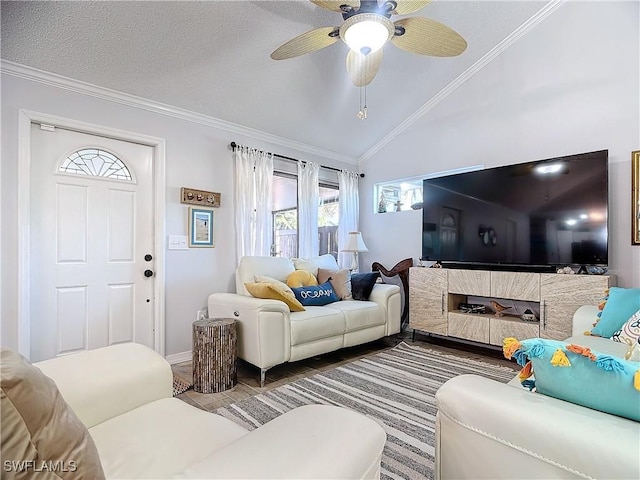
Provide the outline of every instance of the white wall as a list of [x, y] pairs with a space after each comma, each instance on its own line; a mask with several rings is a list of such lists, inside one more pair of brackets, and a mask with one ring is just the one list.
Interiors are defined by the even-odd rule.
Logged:
[[215, 248], [191, 249], [187, 251], [166, 250], [166, 337], [165, 354], [170, 355], [191, 350], [191, 324], [195, 319], [196, 311], [206, 306], [208, 295], [213, 292], [234, 291], [234, 271], [236, 262], [233, 211], [233, 172], [232, 153], [228, 146], [231, 141], [265, 149], [296, 158], [312, 160], [324, 165], [355, 170], [357, 166], [346, 164], [255, 139], [245, 135], [233, 134], [218, 128], [110, 101], [2, 73], [2, 232], [1, 236], [2, 256], [2, 318], [0, 338], [3, 346], [16, 349], [18, 344], [17, 296], [18, 270], [17, 254], [18, 114], [20, 109], [28, 110], [166, 139], [166, 235], [175, 234], [186, 235], [188, 206], [180, 203], [180, 187], [187, 187], [220, 192], [222, 206], [215, 211]]
[[640, 149], [640, 10], [638, 2], [567, 2], [393, 140], [360, 166], [367, 175], [361, 185], [361, 229], [370, 252], [361, 255], [363, 266], [378, 261], [389, 267], [405, 257], [419, 258], [421, 250], [421, 211], [373, 214], [373, 187], [375, 183], [478, 164], [490, 167], [604, 149], [609, 149], [609, 270], [618, 275], [618, 284], [624, 286], [640, 286], [640, 246], [631, 246], [631, 151]]

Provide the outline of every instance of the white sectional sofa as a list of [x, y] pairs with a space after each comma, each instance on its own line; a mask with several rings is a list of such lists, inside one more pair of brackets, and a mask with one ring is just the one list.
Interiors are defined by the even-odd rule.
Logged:
[[[437, 392], [436, 441], [436, 479], [540, 479], [563, 478], [640, 479], [640, 423], [540, 394], [532, 393], [521, 386], [518, 375], [507, 385], [476, 375], [462, 375], [446, 382]], [[585, 346], [601, 353], [623, 358], [628, 349], [627, 345], [604, 338], [582, 335], [590, 330], [599, 308], [593, 306], [581, 306], [574, 315], [572, 336], [564, 342]]]
[[[294, 261], [279, 257], [249, 257], [242, 258], [236, 270], [236, 293], [214, 293], [208, 297], [208, 310], [210, 318], [235, 318], [238, 322], [238, 357], [261, 369], [261, 384], [264, 384], [266, 371], [273, 366], [302, 359], [375, 340], [400, 332], [401, 300], [399, 287], [395, 285], [375, 284], [368, 301], [343, 300], [323, 306], [308, 306], [301, 312], [291, 312], [284, 302], [277, 300], [253, 298], [243, 284], [255, 281], [256, 275], [271, 277], [283, 282], [295, 270]], [[309, 259], [304, 263], [328, 270], [338, 270], [338, 266], [331, 254]]]
[[[80, 419], [95, 444], [105, 478], [123, 479], [142, 478], [205, 478], [352, 479], [379, 478], [381, 457], [386, 438], [384, 431], [375, 421], [348, 409], [325, 405], [311, 405], [295, 408], [253, 431], [249, 431], [224, 417], [198, 409], [172, 396], [172, 370], [165, 359], [147, 347], [135, 344], [122, 344], [56, 358], [31, 365], [16, 354], [7, 350], [2, 350], [2, 432], [3, 460], [12, 465], [35, 457], [35, 466], [43, 461], [55, 461], [79, 470], [65, 478], [102, 478], [95, 469], [89, 474], [77, 448], [63, 457], [48, 458], [46, 444], [71, 443], [75, 431], [69, 427]], [[49, 404], [58, 397], [58, 391], [77, 417], [57, 411], [48, 412]], [[82, 454], [95, 453], [93, 446], [84, 444]], [[42, 391], [55, 391], [45, 400]], [[41, 372], [55, 381], [53, 386]]]

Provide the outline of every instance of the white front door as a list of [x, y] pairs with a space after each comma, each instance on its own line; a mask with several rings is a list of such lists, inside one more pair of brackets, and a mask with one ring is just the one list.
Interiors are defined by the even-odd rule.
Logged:
[[30, 303], [31, 361], [37, 361], [80, 350], [96, 348], [122, 342], [136, 342], [154, 348], [154, 268], [153, 147], [57, 128], [53, 132], [42, 130], [39, 125], [32, 123], [30, 183]]

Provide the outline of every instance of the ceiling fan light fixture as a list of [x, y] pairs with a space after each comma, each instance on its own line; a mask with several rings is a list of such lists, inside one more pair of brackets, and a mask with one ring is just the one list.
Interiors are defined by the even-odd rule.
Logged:
[[353, 50], [366, 55], [378, 51], [393, 35], [395, 30], [395, 26], [387, 17], [374, 13], [364, 13], [350, 16], [341, 26], [339, 31], [341, 39]]

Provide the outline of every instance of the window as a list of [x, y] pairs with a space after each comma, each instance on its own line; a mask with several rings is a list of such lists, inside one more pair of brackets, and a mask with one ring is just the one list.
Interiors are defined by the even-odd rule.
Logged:
[[421, 176], [408, 178], [376, 184], [374, 186], [374, 213], [383, 213], [421, 209], [423, 205], [423, 179], [433, 178], [484, 169], [484, 165], [473, 165], [475, 166], [465, 167], [432, 173]]
[[[282, 164], [274, 160], [274, 172], [272, 193], [273, 239], [271, 255], [290, 258], [298, 257], [297, 177], [296, 173], [296, 165], [292, 163]], [[320, 197], [320, 204], [318, 208], [318, 219], [319, 255], [329, 253], [337, 257], [338, 250], [337, 239], [338, 221], [339, 217], [337, 175], [333, 172], [328, 172], [321, 168], [319, 189]], [[335, 181], [331, 182], [331, 173], [335, 174]]]
[[375, 212], [382, 213], [418, 209], [422, 207], [422, 179], [417, 180], [409, 180], [377, 184], [376, 195], [377, 204]]
[[132, 176], [129, 170], [121, 160], [111, 153], [104, 150], [93, 148], [88, 148], [76, 151], [67, 157], [61, 164], [58, 169], [59, 173], [97, 177], [122, 180], [128, 181], [132, 181]]

